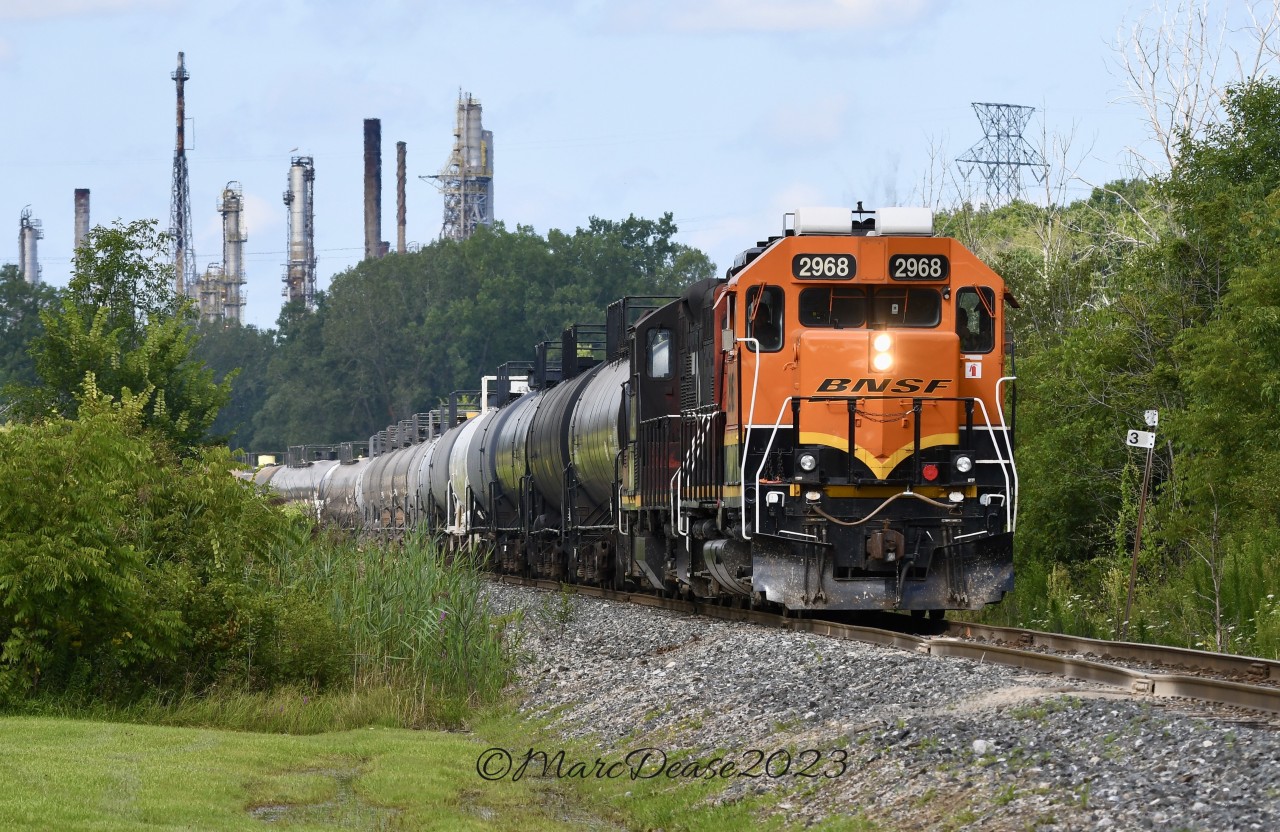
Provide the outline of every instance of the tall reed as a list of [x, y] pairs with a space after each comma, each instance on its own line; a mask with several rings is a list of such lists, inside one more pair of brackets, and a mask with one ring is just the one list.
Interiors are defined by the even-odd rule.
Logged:
[[497, 701], [514, 668], [514, 651], [504, 632], [511, 618], [492, 615], [482, 599], [481, 559], [474, 551], [446, 552], [425, 535], [412, 535], [399, 546], [325, 536], [282, 557], [278, 563], [280, 586], [306, 593], [328, 608], [348, 654], [354, 690], [388, 689], [397, 692], [406, 724], [456, 723], [473, 707]]

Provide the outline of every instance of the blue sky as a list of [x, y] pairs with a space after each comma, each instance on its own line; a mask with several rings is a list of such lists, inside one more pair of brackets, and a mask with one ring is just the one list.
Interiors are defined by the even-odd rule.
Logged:
[[1067, 158], [1080, 175], [1067, 194], [1129, 173], [1127, 148], [1143, 145], [1147, 130], [1116, 69], [1116, 39], [1149, 5], [1111, 0], [1048, 2], [1024, 0], [523, 0], [472, 0], [466, 3], [314, 0], [0, 0], [0, 98], [6, 105], [0, 136], [0, 229], [0, 262], [16, 262], [18, 214], [27, 204], [44, 226], [40, 255], [45, 282], [65, 285], [71, 263], [74, 188], [91, 188], [93, 222], [153, 217], [168, 225], [174, 130], [174, 86], [169, 76], [182, 49], [188, 65], [187, 112], [196, 121], [189, 161], [195, 246], [200, 267], [222, 258], [217, 196], [228, 180], [242, 183], [248, 208], [247, 322], [271, 326], [279, 312], [286, 229], [282, 200], [291, 154], [314, 156], [319, 288], [362, 256], [362, 118], [379, 117], [383, 125], [383, 238], [395, 242], [395, 141], [408, 142], [408, 238], [425, 244], [440, 233], [442, 201], [436, 189], [416, 177], [437, 172], [449, 154], [457, 92], [469, 91], [483, 103], [485, 127], [495, 132], [495, 215], [507, 224], [573, 230], [593, 215], [613, 219], [674, 213], [682, 242], [705, 249], [723, 271], [737, 251], [780, 229], [783, 213], [801, 205], [918, 204], [925, 173], [982, 139], [971, 101], [1035, 105], [1033, 143], [1046, 133], [1073, 136]]

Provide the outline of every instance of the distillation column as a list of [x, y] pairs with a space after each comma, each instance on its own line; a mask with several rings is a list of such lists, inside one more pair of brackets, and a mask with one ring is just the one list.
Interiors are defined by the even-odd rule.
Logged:
[[288, 261], [285, 268], [283, 295], [288, 303], [301, 301], [307, 310], [313, 310], [315, 305], [316, 260], [314, 240], [314, 198], [313, 194], [314, 166], [312, 157], [303, 156], [292, 159], [289, 175], [289, 188], [284, 194], [284, 203], [288, 210], [287, 249]]
[[242, 288], [246, 280], [244, 270], [244, 246], [247, 239], [243, 211], [243, 191], [239, 182], [228, 182], [217, 204], [217, 209], [223, 219], [223, 265], [221, 302], [223, 323], [238, 325], [242, 324], [244, 300]]
[[32, 209], [28, 206], [21, 211], [20, 220], [19, 249], [20, 256], [19, 271], [27, 283], [34, 285], [40, 283], [40, 268], [38, 264], [37, 247], [37, 241], [44, 237], [41, 221], [32, 218]]

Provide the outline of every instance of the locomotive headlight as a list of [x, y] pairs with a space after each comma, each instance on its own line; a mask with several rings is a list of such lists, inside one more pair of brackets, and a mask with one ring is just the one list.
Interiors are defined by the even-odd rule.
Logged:
[[871, 362], [873, 369], [878, 372], [886, 372], [893, 366], [893, 357], [891, 351], [893, 343], [892, 337], [887, 333], [881, 332], [875, 336], [872, 342], [874, 353]]
[[967, 473], [971, 471], [973, 467], [973, 462], [971, 458], [967, 456], [961, 455], [954, 458], [953, 463], [955, 470], [960, 473]]
[[817, 459], [815, 455], [811, 453], [803, 453], [798, 457], [797, 461], [800, 468], [805, 472], [811, 472], [815, 470], [817, 466]]

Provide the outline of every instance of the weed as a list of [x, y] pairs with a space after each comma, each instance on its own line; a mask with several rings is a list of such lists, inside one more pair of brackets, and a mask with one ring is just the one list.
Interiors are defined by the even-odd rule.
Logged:
[[542, 602], [540, 609], [540, 618], [550, 627], [557, 630], [562, 637], [572, 622], [576, 613], [573, 601], [573, 593], [567, 584], [562, 583], [558, 592], [553, 595], [546, 596]]

